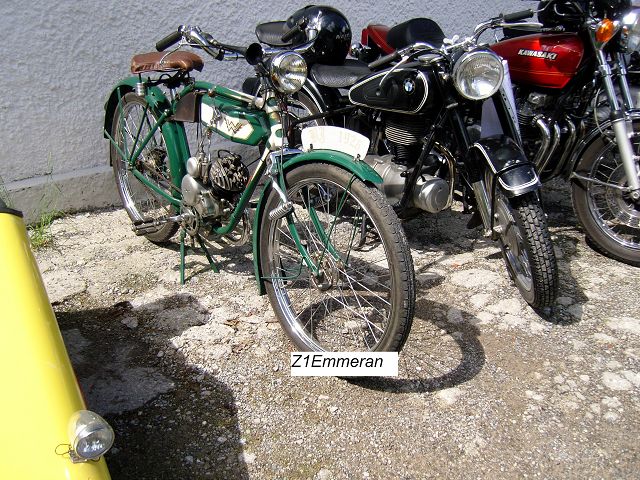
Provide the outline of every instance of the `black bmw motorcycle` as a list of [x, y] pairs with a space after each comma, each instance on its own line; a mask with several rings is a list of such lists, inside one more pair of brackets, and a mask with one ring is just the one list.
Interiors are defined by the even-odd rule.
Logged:
[[[408, 218], [422, 212], [436, 213], [450, 207], [454, 199], [462, 201], [466, 212], [473, 213], [468, 227], [483, 225], [486, 235], [499, 242], [509, 273], [525, 299], [534, 308], [551, 306], [556, 298], [558, 282], [556, 261], [538, 191], [541, 185], [534, 166], [523, 153], [507, 66], [493, 51], [477, 45], [478, 36], [448, 42], [438, 24], [430, 20], [428, 25], [399, 24], [389, 32], [390, 41], [396, 41], [396, 51], [369, 64], [355, 60], [345, 60], [352, 40], [348, 20], [337, 9], [321, 6], [310, 6], [299, 10], [286, 21], [258, 25], [255, 32], [262, 43], [275, 47], [289, 44], [304, 56], [311, 68], [305, 86], [289, 100], [288, 113], [293, 119], [288, 133], [291, 144], [299, 143], [300, 127], [341, 125], [361, 133], [370, 139], [369, 151], [362, 160], [374, 168], [383, 179], [381, 189], [402, 217]], [[255, 91], [255, 84], [249, 78], [244, 87]], [[514, 14], [504, 20], [514, 22], [520, 14]], [[413, 36], [416, 30], [421, 30], [420, 42]], [[433, 40], [424, 42], [426, 30]]]

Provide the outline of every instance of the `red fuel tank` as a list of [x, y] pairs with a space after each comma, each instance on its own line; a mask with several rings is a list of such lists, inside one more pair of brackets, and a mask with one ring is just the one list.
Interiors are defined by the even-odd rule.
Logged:
[[577, 34], [540, 34], [535, 34], [517, 37], [499, 42], [491, 46], [494, 51], [508, 62], [511, 78], [514, 83], [528, 84], [545, 88], [562, 89], [573, 78], [577, 71], [584, 54], [584, 44]]

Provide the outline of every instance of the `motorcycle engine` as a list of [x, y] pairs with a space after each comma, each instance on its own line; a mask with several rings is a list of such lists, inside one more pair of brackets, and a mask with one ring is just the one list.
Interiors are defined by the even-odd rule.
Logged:
[[[432, 213], [436, 213], [447, 207], [449, 200], [449, 183], [442, 178], [423, 172], [417, 179], [408, 205]], [[392, 154], [382, 156], [374, 155], [367, 155], [364, 160], [368, 164], [383, 178], [381, 189], [389, 202], [394, 205], [400, 202], [404, 192], [407, 174], [407, 167], [396, 163]]]
[[395, 155], [397, 164], [408, 167], [412, 167], [416, 163], [422, 147], [421, 141], [426, 133], [427, 127], [427, 120], [422, 116], [398, 114], [390, 114], [385, 117], [385, 135], [388, 141], [391, 152]]
[[[393, 206], [402, 200], [409, 171], [414, 168], [422, 150], [422, 141], [427, 131], [429, 119], [422, 115], [409, 115], [392, 113], [385, 116], [384, 121], [384, 132], [386, 139], [386, 145], [391, 153], [387, 155], [367, 155], [364, 160], [383, 178], [382, 191]], [[436, 213], [446, 208], [449, 202], [449, 183], [438, 176], [434, 175], [443, 163], [438, 155], [429, 155], [416, 182], [408, 205], [432, 213]]]
[[187, 164], [187, 174], [183, 178], [181, 184], [183, 203], [195, 209], [201, 217], [221, 217], [224, 207], [239, 193], [245, 189], [249, 176], [248, 168], [242, 162], [240, 156], [224, 150], [219, 150], [217, 158], [212, 159], [202, 152], [195, 156], [188, 159]]
[[553, 96], [547, 94], [536, 92], [532, 92], [523, 100], [519, 102], [517, 113], [520, 126], [525, 128], [533, 124], [536, 115], [544, 114], [548, 109], [549, 106], [553, 104], [554, 98]]

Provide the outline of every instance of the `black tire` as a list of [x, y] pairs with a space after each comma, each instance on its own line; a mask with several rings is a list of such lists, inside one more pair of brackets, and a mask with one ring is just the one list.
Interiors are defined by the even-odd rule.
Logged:
[[[267, 197], [260, 233], [261, 270], [273, 309], [286, 333], [300, 351], [399, 351], [406, 341], [412, 324], [415, 302], [415, 278], [410, 250], [397, 216], [379, 191], [366, 185], [344, 169], [325, 164], [306, 164], [293, 169], [284, 176], [289, 199], [294, 203], [293, 221], [311, 257], [322, 266], [323, 274], [320, 278], [313, 277], [295, 246], [287, 227], [287, 218], [271, 220], [268, 214], [281, 203], [274, 189]], [[323, 229], [334, 247], [335, 255], [323, 250], [320, 231], [313, 226], [308, 205], [313, 205]]]
[[547, 224], [546, 218], [537, 195], [533, 192], [510, 199], [497, 191], [495, 204], [496, 224], [500, 226], [502, 230], [499, 237], [502, 253], [509, 273], [524, 299], [534, 308], [543, 308], [553, 305], [557, 296], [558, 286], [557, 264]]
[[[124, 207], [133, 223], [137, 223], [152, 220], [160, 220], [175, 213], [175, 210], [168, 201], [144, 186], [127, 168], [127, 163], [112, 143], [110, 149], [110, 157], [119, 194]], [[123, 96], [121, 106], [117, 106], [113, 119], [110, 134], [125, 154], [130, 154], [139, 126], [143, 124], [139, 138], [143, 138], [155, 121], [149, 109], [145, 111], [146, 101], [134, 93], [130, 92]], [[164, 139], [159, 128], [135, 162], [139, 171], [167, 193], [171, 192], [172, 181]], [[173, 222], [164, 224], [144, 236], [149, 240], [156, 243], [167, 242], [176, 232], [179, 226]], [[121, 123], [121, 113], [126, 121]]]
[[[633, 266], [640, 266], [640, 201], [633, 201], [628, 194], [617, 189], [573, 178], [571, 187], [574, 210], [592, 245], [603, 254]], [[615, 142], [599, 137], [589, 145], [579, 160], [576, 172], [583, 176], [624, 187], [629, 186]], [[640, 154], [640, 121], [634, 121], [634, 134], [631, 140], [635, 155]]]

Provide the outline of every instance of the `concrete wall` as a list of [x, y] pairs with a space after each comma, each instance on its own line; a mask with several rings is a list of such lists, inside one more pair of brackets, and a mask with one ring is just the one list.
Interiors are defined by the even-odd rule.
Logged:
[[[308, 2], [285, 0], [255, 2], [186, 0], [178, 2], [165, 0], [147, 2], [84, 0], [35, 1], [27, 3], [4, 0], [0, 4], [0, 29], [2, 33], [0, 81], [4, 91], [0, 98], [0, 175], [16, 206], [33, 218], [38, 209], [56, 208], [69, 211], [117, 204], [117, 196], [108, 164], [108, 146], [102, 135], [103, 103], [113, 84], [128, 73], [130, 57], [134, 54], [152, 50], [155, 42], [181, 24], [199, 25], [222, 41], [234, 44], [248, 44], [255, 40], [253, 33], [256, 22], [282, 19]], [[331, 3], [349, 18], [356, 41], [363, 26], [371, 22], [394, 24], [415, 16], [430, 16], [440, 22], [447, 35], [469, 33], [477, 22], [499, 13], [519, 10], [529, 6], [517, 0], [446, 0], [387, 2], [337, 0]], [[237, 88], [251, 70], [244, 62], [222, 63], [210, 60], [200, 78]]]

